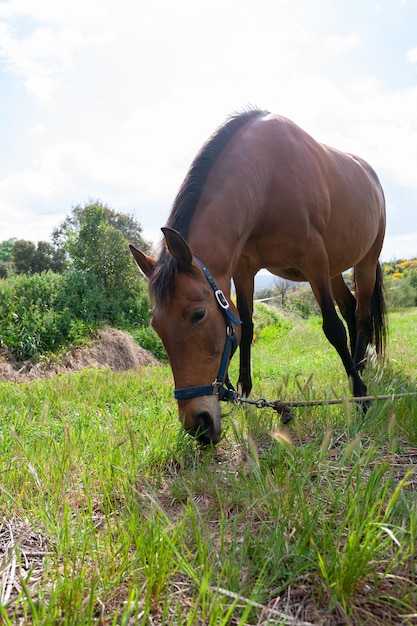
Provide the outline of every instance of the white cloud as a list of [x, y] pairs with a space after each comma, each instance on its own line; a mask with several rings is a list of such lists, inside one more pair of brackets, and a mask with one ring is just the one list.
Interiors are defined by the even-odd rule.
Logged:
[[[252, 0], [213, 0], [209, 3], [198, 3], [193, 0], [138, 2], [134, 0], [74, 0], [70, 3], [53, 0], [12, 0], [0, 3], [0, 57], [10, 76], [19, 78], [12, 84], [25, 87], [32, 97], [23, 100], [32, 114], [29, 120], [21, 116], [20, 143], [12, 139], [16, 165], [6, 167], [0, 185], [0, 222], [5, 210], [24, 215], [27, 223], [26, 207], [55, 215], [55, 226], [74, 205], [95, 196], [119, 208], [135, 209], [146, 232], [155, 232], [164, 221], [173, 197], [197, 150], [226, 115], [251, 103], [291, 117], [320, 141], [358, 154], [402, 184], [417, 189], [417, 87], [388, 88], [389, 80], [375, 74], [356, 64], [359, 50], [367, 60], [372, 43], [353, 21], [342, 20], [342, 8], [352, 17], [351, 3], [295, 3], [290, 0], [262, 0], [254, 7]], [[407, 54], [409, 62], [417, 61], [417, 47]], [[0, 224], [0, 241], [11, 221]], [[330, 19], [340, 11], [338, 24]]]
[[45, 132], [46, 128], [45, 124], [37, 124], [35, 125], [29, 129], [29, 134], [34, 137], [39, 136], [40, 136]]
[[417, 63], [417, 45], [416, 47], [409, 50], [408, 49], [407, 56], [407, 61], [411, 63]]
[[[22, 77], [29, 93], [35, 97], [41, 105], [48, 104], [57, 94], [69, 71], [73, 68], [75, 55], [87, 47], [105, 43], [111, 40], [110, 18], [104, 4], [96, 2], [83, 2], [75, 0], [71, 3], [60, 3], [44, 1], [31, 2], [17, 0], [0, 5], [0, 53], [10, 70]], [[19, 21], [22, 17], [33, 20], [33, 31], [23, 37], [18, 27]]]
[[325, 48], [333, 53], [339, 54], [347, 52], [353, 48], [358, 47], [361, 43], [360, 37], [356, 34], [352, 34], [348, 36], [337, 36], [333, 35], [328, 37], [324, 42]]

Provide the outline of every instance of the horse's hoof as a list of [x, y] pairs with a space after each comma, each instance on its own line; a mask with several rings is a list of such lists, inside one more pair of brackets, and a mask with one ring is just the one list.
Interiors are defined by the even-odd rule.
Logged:
[[359, 406], [364, 417], [371, 406], [371, 401], [369, 400], [365, 400], [367, 401], [362, 401], [358, 402]]

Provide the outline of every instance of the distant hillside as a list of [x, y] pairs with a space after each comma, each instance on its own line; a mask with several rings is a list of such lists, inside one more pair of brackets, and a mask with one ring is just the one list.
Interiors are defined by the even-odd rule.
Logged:
[[281, 279], [278, 277], [270, 273], [265, 270], [261, 270], [255, 277], [255, 286], [254, 290], [255, 294], [265, 289], [269, 289], [274, 287]]

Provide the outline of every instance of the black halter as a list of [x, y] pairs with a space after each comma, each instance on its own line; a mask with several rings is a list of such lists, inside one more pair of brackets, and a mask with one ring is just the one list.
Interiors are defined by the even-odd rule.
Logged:
[[241, 324], [241, 320], [231, 312], [229, 303], [224, 294], [217, 286], [209, 271], [204, 264], [198, 257], [193, 256], [200, 266], [208, 282], [213, 290], [216, 300], [224, 317], [226, 324], [226, 341], [218, 374], [215, 380], [212, 384], [208, 385], [190, 387], [179, 389], [175, 389], [174, 394], [175, 399], [180, 400], [184, 400], [199, 396], [210, 395], [218, 395], [219, 400], [235, 400], [237, 396], [235, 389], [228, 379], [227, 372], [228, 364], [234, 353], [238, 344], [237, 339], [233, 325], [237, 326]]

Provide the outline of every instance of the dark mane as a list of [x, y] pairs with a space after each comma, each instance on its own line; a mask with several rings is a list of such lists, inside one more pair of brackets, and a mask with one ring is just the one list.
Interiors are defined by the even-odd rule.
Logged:
[[[252, 119], [266, 115], [269, 112], [256, 109], [251, 109], [230, 116], [223, 125], [219, 127], [203, 146], [193, 161], [173, 203], [170, 215], [166, 225], [176, 230], [187, 240], [188, 230], [203, 188], [209, 173], [225, 146], [242, 127]], [[150, 283], [151, 295], [156, 299], [164, 301], [170, 296], [177, 270], [175, 262], [164, 247], [161, 252]]]
[[218, 157], [232, 137], [250, 120], [266, 114], [266, 112], [256, 109], [252, 109], [247, 111], [230, 116], [226, 122], [218, 128], [203, 146], [193, 161], [173, 203], [167, 226], [176, 230], [186, 239], [189, 226], [208, 175]]

